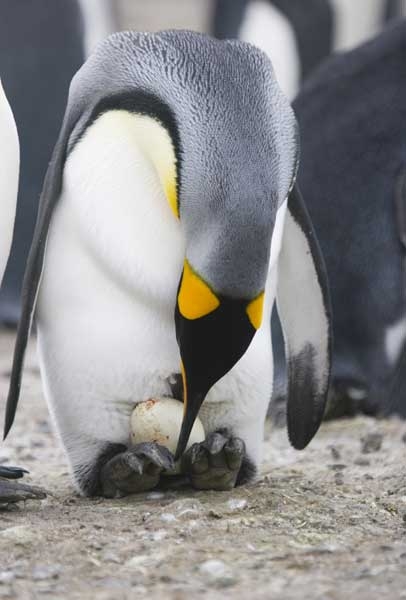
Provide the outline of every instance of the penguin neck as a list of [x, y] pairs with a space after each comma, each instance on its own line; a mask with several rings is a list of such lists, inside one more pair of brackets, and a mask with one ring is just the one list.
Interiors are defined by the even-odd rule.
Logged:
[[119, 110], [113, 110], [103, 114], [89, 126], [68, 157], [64, 171], [62, 199], [61, 203], [75, 220], [74, 226], [102, 271], [137, 300], [151, 305], [158, 303], [169, 310], [172, 318], [178, 284], [185, 254], [185, 245], [180, 223], [175, 215], [176, 187], [176, 160], [170, 138], [165, 128], [152, 118]]

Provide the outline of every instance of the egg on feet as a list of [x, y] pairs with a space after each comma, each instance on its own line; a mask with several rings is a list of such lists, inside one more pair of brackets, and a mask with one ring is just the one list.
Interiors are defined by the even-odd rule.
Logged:
[[[183, 403], [173, 398], [154, 398], [137, 404], [134, 409], [131, 415], [131, 427], [130, 440], [132, 445], [139, 444], [145, 442], [154, 442], [167, 448], [173, 454], [175, 454], [176, 449], [183, 416]], [[193, 444], [203, 442], [205, 438], [205, 432], [202, 423], [198, 417], [193, 426], [186, 449], [187, 451]], [[175, 474], [179, 472], [179, 460], [174, 471]]]

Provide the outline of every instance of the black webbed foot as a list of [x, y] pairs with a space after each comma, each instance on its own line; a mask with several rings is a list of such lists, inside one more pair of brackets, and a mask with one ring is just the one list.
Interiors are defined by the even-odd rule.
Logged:
[[166, 448], [153, 442], [144, 443], [138, 444], [114, 456], [101, 468], [100, 475], [101, 490], [103, 497], [112, 498], [118, 495], [126, 495], [150, 490], [156, 487], [159, 482], [162, 470], [172, 470], [174, 467], [174, 459], [170, 451]]
[[196, 489], [229, 490], [235, 487], [237, 480], [245, 455], [245, 445], [242, 439], [230, 436], [227, 431], [222, 430], [208, 435], [205, 441], [194, 445], [182, 456], [182, 471], [188, 475], [192, 484]]
[[3, 504], [9, 504], [32, 499], [35, 500], [44, 499], [46, 495], [45, 491], [40, 488], [34, 487], [24, 484], [17, 483], [13, 480], [22, 478], [24, 474], [29, 472], [24, 469], [16, 467], [10, 467], [0, 466], [0, 506]]

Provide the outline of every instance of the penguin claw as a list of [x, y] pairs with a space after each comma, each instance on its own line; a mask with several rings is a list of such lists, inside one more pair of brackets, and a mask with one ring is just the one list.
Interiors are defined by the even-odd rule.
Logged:
[[127, 450], [116, 455], [103, 465], [100, 472], [100, 476], [102, 495], [107, 498], [112, 498], [125, 495], [148, 491], [156, 487], [159, 483], [161, 472], [166, 469], [173, 469], [174, 465], [174, 458], [168, 449], [153, 442], [148, 442], [135, 445]]
[[2, 504], [10, 504], [28, 500], [40, 500], [46, 498], [46, 492], [40, 488], [18, 483], [5, 481], [0, 481], [0, 508]]
[[188, 475], [193, 486], [197, 489], [209, 489], [221, 491], [229, 490], [234, 488], [245, 456], [245, 445], [242, 439], [233, 437], [224, 430], [220, 430], [209, 434], [203, 442], [194, 445], [182, 456], [182, 471]]
[[9, 479], [18, 479], [23, 477], [24, 475], [29, 473], [27, 470], [19, 467], [12, 467], [0, 466], [0, 477], [3, 477]]
[[35, 487], [25, 484], [18, 483], [13, 480], [22, 478], [24, 474], [29, 472], [24, 469], [16, 467], [8, 467], [0, 466], [0, 508], [4, 505], [6, 505], [28, 500], [38, 500], [46, 498], [46, 492], [39, 487]]

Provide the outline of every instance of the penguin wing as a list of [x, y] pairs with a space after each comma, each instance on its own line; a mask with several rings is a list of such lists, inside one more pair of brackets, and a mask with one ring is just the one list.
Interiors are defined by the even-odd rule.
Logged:
[[14, 421], [20, 392], [23, 365], [26, 348], [31, 328], [44, 260], [47, 236], [52, 215], [54, 209], [61, 191], [63, 167], [67, 149], [67, 144], [72, 127], [69, 117], [69, 112], [66, 112], [60, 135], [54, 150], [53, 155], [46, 174], [40, 200], [36, 225], [23, 281], [21, 303], [21, 316], [18, 326], [6, 410], [4, 430], [4, 439], [6, 438]]
[[308, 213], [296, 183], [289, 197], [279, 262], [277, 305], [284, 337], [288, 376], [288, 395], [287, 418], [289, 439], [295, 448], [302, 449], [309, 443], [317, 431], [323, 417], [327, 396], [330, 375], [332, 335], [331, 330], [331, 312], [327, 276], [321, 251]]

